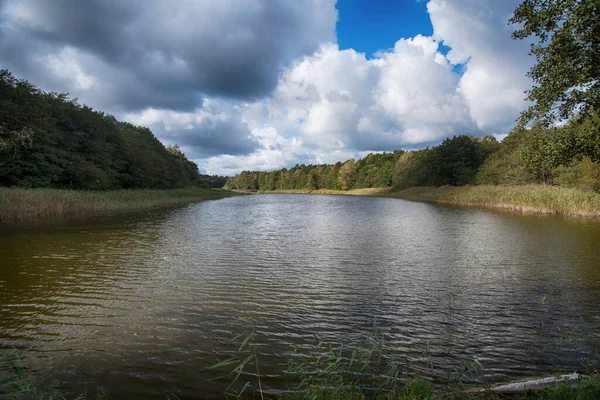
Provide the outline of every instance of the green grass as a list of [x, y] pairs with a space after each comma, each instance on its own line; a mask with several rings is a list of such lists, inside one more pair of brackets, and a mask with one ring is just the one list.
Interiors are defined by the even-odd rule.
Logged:
[[553, 386], [540, 393], [532, 393], [524, 395], [522, 399], [533, 400], [595, 400], [600, 399], [600, 375], [594, 375], [586, 379], [581, 380], [575, 385], [562, 384]]
[[0, 222], [11, 221], [26, 221], [56, 218], [68, 216], [85, 216], [103, 213], [142, 210], [160, 207], [183, 204], [196, 201], [222, 198], [236, 194], [226, 191], [217, 191], [201, 188], [190, 188], [167, 190], [120, 190], [99, 192], [76, 190], [0, 188]]

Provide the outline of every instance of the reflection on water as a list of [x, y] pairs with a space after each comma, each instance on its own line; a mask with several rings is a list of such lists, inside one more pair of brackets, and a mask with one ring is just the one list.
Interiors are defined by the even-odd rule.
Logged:
[[110, 397], [164, 398], [169, 392], [184, 397], [220, 397], [226, 381], [204, 382], [215, 374], [206, 368], [236, 350], [228, 340], [252, 325], [256, 326], [262, 375], [269, 391], [287, 387], [282, 373], [293, 349], [309, 345], [315, 333], [333, 343], [355, 340], [371, 330], [375, 320], [395, 353], [417, 360], [428, 347], [433, 363], [442, 367], [477, 357], [484, 366], [485, 379], [492, 381], [579, 366], [600, 348], [600, 223], [568, 221], [559, 218], [523, 216], [386, 199], [330, 196], [262, 195], [226, 199], [195, 204], [182, 209], [92, 220], [5, 227], [0, 230], [0, 347], [26, 348], [27, 364], [47, 382], [57, 381], [73, 392], [103, 388]]

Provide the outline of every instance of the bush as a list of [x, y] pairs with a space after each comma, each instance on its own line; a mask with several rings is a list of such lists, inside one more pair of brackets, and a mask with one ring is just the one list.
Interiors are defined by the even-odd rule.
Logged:
[[590, 157], [585, 157], [581, 160], [574, 160], [569, 166], [559, 166], [553, 171], [554, 179], [554, 183], [564, 187], [575, 188], [600, 192], [600, 163], [595, 162], [594, 163]]

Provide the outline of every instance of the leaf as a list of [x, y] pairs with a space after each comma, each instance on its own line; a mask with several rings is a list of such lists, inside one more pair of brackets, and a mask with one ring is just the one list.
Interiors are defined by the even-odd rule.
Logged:
[[216, 364], [215, 364], [211, 366], [207, 368], [209, 369], [215, 369], [230, 365], [237, 363], [239, 360], [234, 357], [232, 357], [225, 360], [221, 361]]

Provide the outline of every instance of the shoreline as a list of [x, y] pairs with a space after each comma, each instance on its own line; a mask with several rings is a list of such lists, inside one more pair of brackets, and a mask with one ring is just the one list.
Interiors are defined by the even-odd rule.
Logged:
[[574, 219], [600, 220], [600, 194], [589, 191], [546, 185], [501, 186], [483, 185], [481, 186], [468, 186], [456, 187], [452, 186], [432, 187], [415, 187], [402, 190], [391, 188], [374, 188], [354, 189], [347, 191], [330, 190], [326, 189], [314, 190], [303, 189], [248, 192], [242, 193], [267, 194], [310, 194], [333, 195], [347, 195], [396, 198], [405, 200], [501, 210], [517, 213], [526, 214], [556, 215]]
[[17, 223], [73, 217], [83, 217], [122, 212], [139, 211], [186, 204], [194, 202], [241, 195], [230, 191], [191, 187], [189, 188], [160, 190], [156, 189], [141, 189], [101, 191], [92, 191], [61, 189], [42, 189], [0, 188], [0, 222], [9, 223]]
[[0, 222], [23, 222], [55, 219], [74, 216], [82, 217], [115, 212], [138, 211], [248, 194], [298, 194], [360, 196], [396, 198], [403, 200], [492, 209], [524, 214], [556, 215], [572, 219], [600, 220], [600, 194], [588, 191], [545, 185], [499, 186], [484, 185], [474, 186], [415, 187], [402, 190], [391, 188], [365, 188], [346, 191], [323, 189], [314, 190], [300, 189], [248, 192], [240, 191], [215, 190], [204, 188], [190, 188], [162, 190], [148, 189], [117, 190], [100, 192], [79, 190], [53, 189], [0, 188]]

